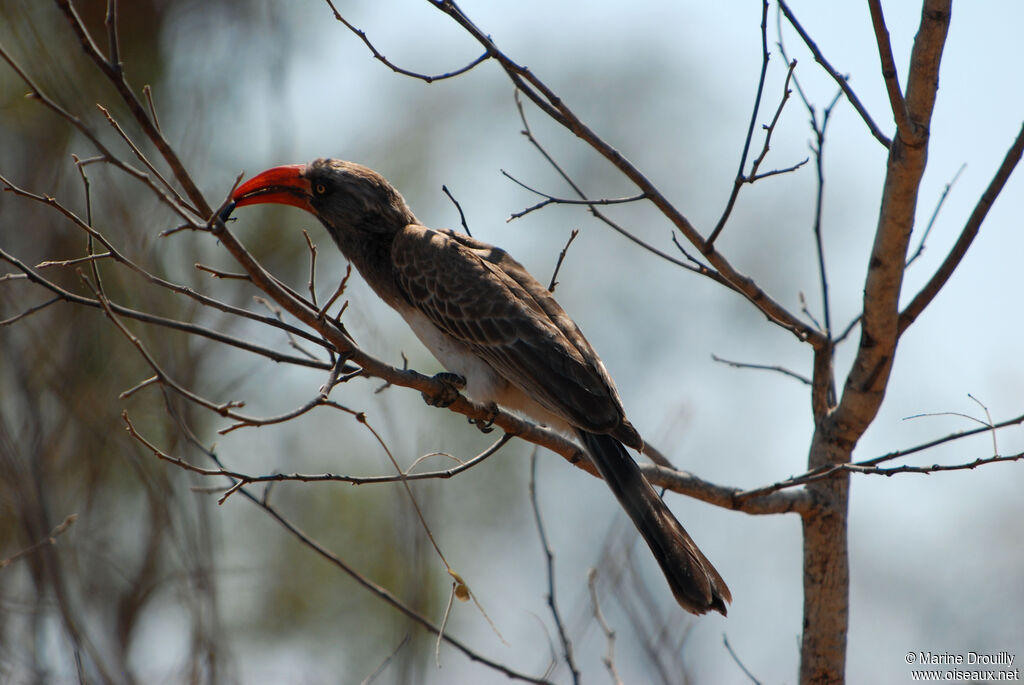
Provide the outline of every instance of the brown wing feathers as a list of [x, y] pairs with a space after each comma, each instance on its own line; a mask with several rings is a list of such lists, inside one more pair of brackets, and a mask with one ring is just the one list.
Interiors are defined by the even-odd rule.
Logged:
[[448, 231], [435, 231], [419, 226], [410, 226], [396, 236], [392, 251], [398, 284], [413, 305], [429, 317], [436, 326], [466, 344], [504, 376], [552, 412], [564, 416], [575, 425], [593, 432], [610, 432], [623, 422], [623, 411], [612, 384], [588, 342], [544, 288], [503, 251]]

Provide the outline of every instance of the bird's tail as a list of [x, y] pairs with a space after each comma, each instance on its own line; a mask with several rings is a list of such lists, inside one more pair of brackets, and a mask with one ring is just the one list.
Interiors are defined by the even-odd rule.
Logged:
[[637, 465], [621, 443], [609, 435], [589, 433], [579, 429], [578, 433], [592, 461], [651, 549], [667, 580], [678, 603], [685, 609], [695, 614], [703, 614], [710, 610], [727, 613], [726, 602], [731, 602], [731, 594], [725, 582], [645, 478]]

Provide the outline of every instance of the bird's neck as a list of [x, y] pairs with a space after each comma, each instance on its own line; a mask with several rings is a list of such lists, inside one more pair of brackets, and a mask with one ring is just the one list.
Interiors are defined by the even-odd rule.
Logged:
[[394, 308], [403, 298], [395, 282], [391, 251], [396, 233], [358, 230], [336, 231], [331, 230], [331, 235], [341, 251], [380, 298]]

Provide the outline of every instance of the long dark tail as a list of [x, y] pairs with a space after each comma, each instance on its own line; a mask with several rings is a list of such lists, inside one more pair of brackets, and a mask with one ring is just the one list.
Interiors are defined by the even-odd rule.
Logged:
[[579, 429], [578, 434], [594, 464], [651, 549], [667, 580], [678, 603], [685, 609], [695, 614], [703, 614], [710, 610], [727, 613], [726, 602], [732, 602], [730, 591], [718, 572], [704, 555], [645, 478], [637, 465], [619, 441], [608, 435], [589, 433]]

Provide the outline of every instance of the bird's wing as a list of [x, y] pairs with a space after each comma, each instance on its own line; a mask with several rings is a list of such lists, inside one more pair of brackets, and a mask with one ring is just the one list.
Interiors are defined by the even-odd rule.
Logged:
[[605, 433], [628, 427], [619, 397], [600, 359], [575, 324], [545, 288], [503, 250], [451, 231], [438, 231], [411, 224], [397, 234], [391, 249], [397, 284], [409, 302], [445, 333], [465, 344], [503, 376], [545, 408], [585, 431]]

